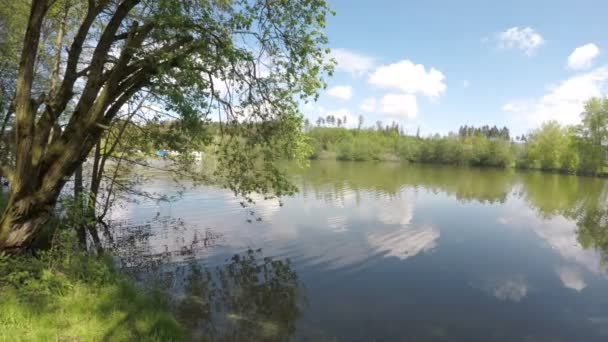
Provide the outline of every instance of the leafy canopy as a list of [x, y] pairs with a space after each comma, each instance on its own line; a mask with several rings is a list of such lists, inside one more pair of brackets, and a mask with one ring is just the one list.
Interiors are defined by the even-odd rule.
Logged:
[[[302, 158], [308, 151], [299, 127], [303, 124], [298, 104], [317, 98], [319, 89], [325, 86], [323, 77], [332, 71], [333, 63], [328, 59], [327, 38], [324, 33], [326, 15], [333, 13], [324, 0], [181, 0], [63, 0], [59, 1], [33, 0], [32, 13], [42, 13], [43, 19], [38, 27], [31, 16], [29, 25], [37, 38], [26, 35], [22, 58], [27, 55], [28, 47], [39, 38], [40, 42], [36, 57], [39, 62], [57, 54], [61, 63], [59, 79], [49, 82], [51, 67], [35, 69], [30, 92], [33, 105], [22, 104], [29, 111], [21, 111], [17, 100], [17, 129], [24, 133], [18, 144], [30, 138], [25, 132], [35, 136], [30, 158], [17, 158], [17, 174], [23, 170], [35, 170], [34, 178], [52, 184], [67, 173], [86, 156], [112, 122], [125, 117], [127, 104], [145, 102], [141, 122], [174, 122], [174, 132], [164, 137], [188, 135], [199, 142], [215, 145], [219, 163], [215, 174], [223, 184], [238, 193], [246, 194], [253, 191], [281, 193], [293, 190], [273, 164], [279, 157]], [[212, 122], [220, 122], [219, 138], [205, 128]], [[74, 158], [64, 155], [65, 150], [79, 150]], [[65, 42], [58, 46], [61, 28], [65, 31]], [[43, 179], [51, 172], [53, 177]]]

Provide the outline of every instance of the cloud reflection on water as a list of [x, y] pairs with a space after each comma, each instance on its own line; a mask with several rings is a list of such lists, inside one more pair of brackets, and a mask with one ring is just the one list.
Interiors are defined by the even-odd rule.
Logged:
[[587, 285], [583, 277], [577, 269], [573, 267], [569, 266], [561, 266], [556, 268], [556, 272], [565, 287], [572, 289], [580, 293]]
[[409, 224], [402, 226], [395, 231], [379, 233], [370, 233], [367, 238], [368, 242], [377, 253], [382, 253], [387, 257], [397, 257], [403, 260], [421, 253], [430, 251], [437, 247], [437, 240], [440, 236], [440, 231], [431, 227], [417, 227]]
[[548, 218], [539, 217], [535, 210], [526, 205], [518, 199], [515, 198], [511, 200], [512, 205], [508, 214], [497, 219], [499, 223], [508, 226], [518, 229], [532, 229], [533, 232], [542, 239], [566, 261], [575, 262], [592, 272], [599, 274], [602, 270], [600, 253], [596, 250], [583, 248], [578, 241], [577, 234], [578, 228], [576, 222], [563, 216], [555, 216]]
[[502, 301], [506, 301], [519, 302], [529, 294], [529, 285], [526, 279], [523, 275], [510, 275], [506, 276], [492, 276], [484, 278], [478, 283], [474, 283], [470, 286], [478, 288]]

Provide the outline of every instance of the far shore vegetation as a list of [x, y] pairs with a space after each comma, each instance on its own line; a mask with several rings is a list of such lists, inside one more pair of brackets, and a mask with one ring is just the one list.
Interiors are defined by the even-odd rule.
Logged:
[[408, 134], [396, 123], [386, 125], [378, 121], [374, 127], [363, 128], [364, 118], [360, 116], [357, 128], [351, 129], [344, 128], [346, 118], [336, 118], [331, 116], [320, 118], [313, 123], [305, 121], [305, 130], [313, 148], [312, 159], [332, 159], [348, 161], [395, 161], [509, 168], [534, 169], [586, 175], [606, 175], [606, 162], [608, 139], [608, 99], [592, 98], [585, 104], [585, 111], [581, 114], [582, 124], [574, 126], [565, 126], [553, 121], [545, 122], [538, 128], [524, 135], [518, 136], [511, 136], [509, 129], [485, 126], [478, 127], [462, 126], [456, 132], [445, 135], [422, 136], [419, 131], [414, 135]]

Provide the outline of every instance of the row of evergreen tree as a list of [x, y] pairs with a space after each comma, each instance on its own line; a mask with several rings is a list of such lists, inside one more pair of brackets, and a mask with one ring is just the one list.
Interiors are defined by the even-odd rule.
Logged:
[[463, 138], [470, 137], [475, 135], [479, 135], [483, 136], [487, 138], [500, 138], [506, 140], [511, 140], [510, 132], [507, 127], [499, 128], [495, 125], [491, 127], [486, 125], [479, 127], [470, 126], [464, 125], [459, 128], [458, 132], [459, 136]]

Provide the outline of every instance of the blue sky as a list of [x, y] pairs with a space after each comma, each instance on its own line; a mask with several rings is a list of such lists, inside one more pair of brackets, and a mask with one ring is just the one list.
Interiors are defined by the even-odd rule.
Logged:
[[517, 134], [526, 132], [547, 120], [557, 120], [565, 124], [577, 123], [585, 98], [604, 95], [608, 78], [608, 28], [605, 19], [608, 7], [607, 1], [532, 1], [431, 0], [409, 1], [385, 0], [328, 0], [338, 15], [329, 19], [327, 31], [338, 67], [318, 102], [304, 106], [305, 115], [313, 121], [320, 115], [349, 116], [349, 125], [354, 125], [358, 115], [363, 114], [367, 126], [381, 120], [386, 123], [396, 121], [408, 128], [411, 134], [419, 126], [423, 134], [453, 132], [462, 124], [508, 126]]

